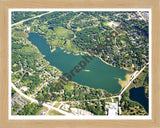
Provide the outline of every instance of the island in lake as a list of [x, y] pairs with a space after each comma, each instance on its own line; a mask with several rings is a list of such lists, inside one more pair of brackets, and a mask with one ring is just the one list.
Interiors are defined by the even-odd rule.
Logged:
[[90, 70], [82, 70], [86, 72], [90, 72]]

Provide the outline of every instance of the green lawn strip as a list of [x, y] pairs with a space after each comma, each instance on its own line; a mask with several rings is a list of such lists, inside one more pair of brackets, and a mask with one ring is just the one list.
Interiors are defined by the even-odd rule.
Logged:
[[55, 110], [50, 110], [47, 115], [65, 115]]
[[54, 107], [58, 108], [61, 103], [55, 103]]

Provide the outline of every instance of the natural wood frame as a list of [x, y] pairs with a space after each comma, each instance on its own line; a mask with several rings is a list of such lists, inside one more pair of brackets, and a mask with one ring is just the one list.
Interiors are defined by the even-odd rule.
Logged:
[[[113, 0], [115, 1], [109, 0], [72, 0], [68, 1], [64, 0], [16, 0], [0, 0], [0, 86], [1, 84], [0, 93], [0, 128], [22, 128], [31, 127], [29, 128], [42, 127], [48, 127], [46, 128], [55, 127], [64, 127], [71, 128], [69, 127], [79, 128], [84, 127], [88, 128], [101, 127], [105, 128], [106, 127], [116, 127], [120, 128], [127, 127], [134, 127], [132, 128], [139, 127], [149, 128], [151, 127], [156, 128], [160, 127], [160, 117], [159, 119], [160, 111], [160, 90], [159, 86], [160, 82], [159, 75], [160, 68], [158, 68], [158, 62], [160, 62], [159, 56], [160, 52], [158, 43], [160, 40], [160, 25], [159, 27], [160, 20], [159, 16], [160, 10], [160, 0]], [[151, 8], [152, 10], [152, 120], [19, 120], [9, 120], [8, 117], [8, 72], [9, 74], [8, 67], [8, 33], [9, 35], [8, 26], [8, 16], [9, 8]]]

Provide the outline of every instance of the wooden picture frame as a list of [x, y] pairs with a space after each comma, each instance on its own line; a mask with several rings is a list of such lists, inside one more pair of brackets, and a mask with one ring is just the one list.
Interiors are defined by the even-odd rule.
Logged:
[[[0, 61], [0, 83], [1, 87], [0, 92], [0, 127], [4, 128], [8, 128], [13, 127], [20, 128], [31, 127], [29, 128], [42, 127], [48, 127], [46, 128], [55, 127], [66, 127], [68, 128], [73, 127], [77, 128], [84, 127], [88, 128], [93, 127], [121, 127], [119, 128], [128, 127], [142, 127], [149, 128], [151, 127], [156, 128], [160, 127], [160, 121], [159, 117], [160, 113], [160, 90], [159, 86], [160, 82], [159, 77], [159, 70], [158, 66], [159, 60], [159, 46], [158, 42], [160, 41], [159, 33], [160, 35], [159, 26], [160, 19], [159, 16], [160, 8], [160, 4], [159, 0], [140, 0], [142, 1], [137, 0], [133, 1], [129, 0], [116, 0], [112, 1], [108, 0], [102, 1], [93, 0], [89, 1], [79, 0], [73, 0], [69, 1], [61, 0], [52, 0], [54, 1], [46, 0], [33, 0], [35, 1], [30, 0], [26, 1], [27, 0], [17, 0], [13, 1], [9, 0], [3, 1], [5, 0], [0, 0], [0, 45], [1, 43], [0, 50], [0, 56], [1, 54]], [[8, 68], [9, 62], [8, 64], [9, 51], [8, 47], [9, 37], [9, 9], [13, 8], [148, 8], [152, 10], [151, 20], [152, 28], [152, 34], [151, 38], [152, 44], [152, 68], [151, 72], [152, 76], [152, 109], [152, 119], [146, 120], [135, 120], [137, 119], [131, 120], [9, 120], [9, 116], [8, 109], [9, 108], [8, 101], [8, 95], [9, 91], [8, 86], [9, 82], [8, 77], [9, 72]]]

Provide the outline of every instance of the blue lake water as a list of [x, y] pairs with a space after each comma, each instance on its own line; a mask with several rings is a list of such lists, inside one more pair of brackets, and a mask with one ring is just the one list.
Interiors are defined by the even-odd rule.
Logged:
[[[112, 66], [108, 65], [102, 61], [97, 57], [91, 57], [93, 58], [92, 60], [88, 59], [89, 60], [88, 64], [87, 61], [84, 69], [83, 69], [78, 73], [76, 73], [75, 71], [71, 72], [75, 75], [74, 77], [73, 75], [71, 80], [83, 85], [88, 86], [92, 88], [99, 89], [104, 89], [109, 92], [113, 94], [117, 93], [121, 90], [121, 86], [118, 82], [118, 78], [125, 80], [125, 75], [129, 72], [123, 69], [116, 68]], [[28, 40], [31, 41], [32, 44], [36, 46], [43, 55], [45, 55], [44, 59], [45, 59], [51, 63], [49, 64], [56, 67], [64, 73], [62, 74], [66, 73], [71, 74], [70, 71], [73, 70], [76, 65], [80, 65], [78, 64], [82, 61], [85, 61], [83, 57], [87, 55], [73, 55], [72, 53], [68, 54], [62, 49], [58, 47], [56, 49], [54, 52], [51, 52], [50, 47], [47, 43], [45, 38], [36, 33], [29, 33], [29, 35]]]
[[145, 95], [145, 92], [144, 87], [140, 87], [138, 88], [134, 88], [130, 89], [130, 96], [129, 97], [131, 100], [139, 102], [145, 109], [148, 113], [148, 99]]

